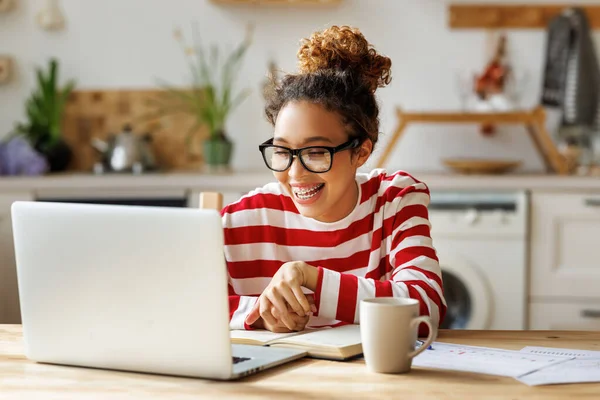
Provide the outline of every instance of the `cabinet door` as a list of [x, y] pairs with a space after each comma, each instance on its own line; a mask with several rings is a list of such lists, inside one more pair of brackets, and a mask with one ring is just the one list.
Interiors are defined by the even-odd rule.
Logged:
[[600, 331], [600, 300], [593, 302], [567, 303], [554, 303], [550, 302], [544, 303], [539, 303], [535, 302], [530, 304], [530, 329], [539, 330], [581, 330]]
[[10, 210], [11, 205], [14, 201], [21, 200], [32, 200], [33, 196], [28, 193], [13, 193], [11, 194], [0, 194], [0, 324], [17, 324], [21, 323], [15, 259]]
[[570, 193], [533, 193], [531, 207], [531, 295], [535, 297], [600, 298], [600, 194]]

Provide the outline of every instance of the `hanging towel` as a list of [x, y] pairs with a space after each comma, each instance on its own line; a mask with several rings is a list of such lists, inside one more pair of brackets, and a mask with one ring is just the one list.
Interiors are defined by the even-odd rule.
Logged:
[[546, 56], [541, 103], [547, 106], [559, 107], [562, 112], [562, 126], [581, 126], [594, 127], [598, 125], [600, 114], [599, 110], [600, 74], [596, 53], [585, 12], [577, 8], [568, 8], [549, 23], [546, 51]]

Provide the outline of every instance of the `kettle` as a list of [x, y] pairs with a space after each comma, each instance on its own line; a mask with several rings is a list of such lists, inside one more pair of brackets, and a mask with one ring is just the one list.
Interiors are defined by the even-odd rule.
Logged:
[[155, 159], [150, 146], [151, 139], [151, 134], [139, 135], [134, 134], [130, 125], [125, 125], [122, 132], [116, 135], [110, 135], [107, 141], [96, 138], [92, 139], [91, 144], [102, 156], [101, 162], [95, 166], [96, 172], [103, 172], [107, 170], [113, 172], [125, 172], [142, 173], [142, 172], [156, 169]]

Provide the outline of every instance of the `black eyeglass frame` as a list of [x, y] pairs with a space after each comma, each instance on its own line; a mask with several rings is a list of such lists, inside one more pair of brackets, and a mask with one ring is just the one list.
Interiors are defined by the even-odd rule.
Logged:
[[[259, 145], [259, 149], [263, 157], [266, 166], [271, 170], [277, 172], [283, 172], [289, 169], [293, 163], [294, 157], [298, 158], [305, 169], [313, 173], [323, 173], [328, 172], [332, 168], [334, 156], [335, 153], [342, 151], [356, 148], [360, 146], [361, 142], [360, 138], [355, 138], [351, 139], [346, 142], [334, 147], [330, 146], [311, 146], [295, 149], [291, 149], [287, 147], [273, 144], [273, 138], [272, 138]], [[331, 158], [329, 168], [323, 171], [314, 171], [307, 166], [300, 155], [301, 152], [309, 149], [326, 149], [330, 154]], [[270, 147], [273, 147], [282, 149], [287, 151], [293, 156], [290, 157], [288, 165], [283, 169], [275, 169], [269, 166], [264, 150]]]

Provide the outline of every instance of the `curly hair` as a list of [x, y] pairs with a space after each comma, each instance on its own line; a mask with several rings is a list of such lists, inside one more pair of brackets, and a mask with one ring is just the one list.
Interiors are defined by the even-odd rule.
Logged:
[[302, 40], [298, 53], [299, 65], [299, 74], [287, 74], [280, 82], [274, 83], [274, 88], [267, 97], [265, 112], [270, 123], [274, 126], [278, 114], [285, 105], [294, 101], [306, 101], [324, 106], [328, 110], [338, 113], [347, 127], [350, 136], [363, 140], [370, 139], [375, 146], [379, 133], [379, 108], [374, 94], [377, 88], [389, 84], [391, 80], [391, 60], [377, 53], [358, 29], [345, 26], [333, 26], [323, 31], [314, 33], [310, 38]]

